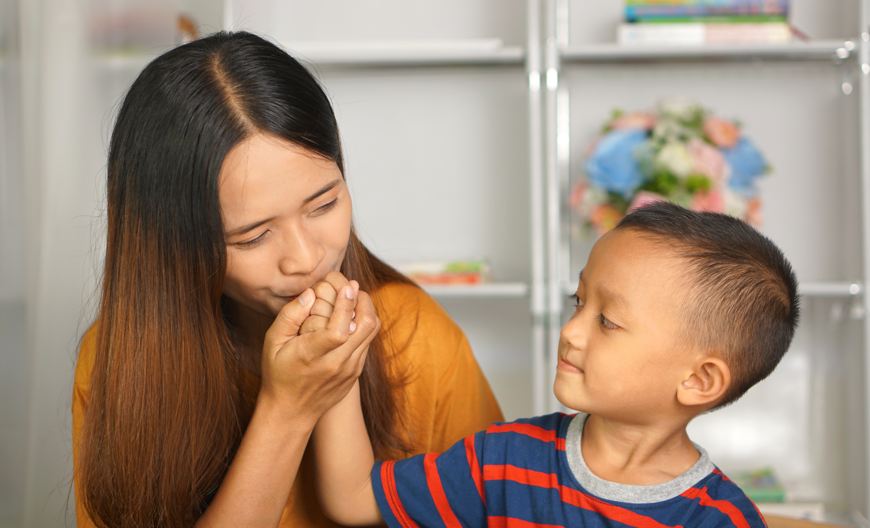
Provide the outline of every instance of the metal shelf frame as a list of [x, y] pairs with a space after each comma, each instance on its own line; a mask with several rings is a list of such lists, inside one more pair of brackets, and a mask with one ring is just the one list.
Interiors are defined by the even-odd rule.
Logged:
[[[569, 94], [567, 84], [559, 77], [563, 67], [580, 65], [671, 64], [708, 62], [755, 64], [761, 62], [814, 62], [829, 61], [833, 64], [856, 60], [860, 73], [854, 87], [860, 97], [860, 160], [863, 279], [852, 282], [808, 282], [800, 285], [800, 295], [805, 298], [863, 298], [870, 287], [870, 0], [860, 0], [860, 15], [857, 28], [859, 37], [853, 40], [832, 40], [773, 45], [643, 46], [622, 46], [614, 44], [571, 46], [568, 40], [568, 0], [543, 0], [546, 32], [541, 41], [546, 81], [545, 107], [543, 119], [545, 146], [543, 168], [545, 179], [544, 197], [546, 225], [542, 238], [546, 239], [546, 314], [544, 318], [548, 354], [541, 360], [551, 373], [555, 371], [556, 354], [566, 297], [574, 293], [570, 267], [569, 213], [566, 201], [568, 195], [570, 155]], [[870, 509], [870, 321], [863, 315], [864, 411], [866, 505]], [[552, 396], [547, 402], [547, 411], [563, 410]], [[853, 507], [855, 522], [865, 522], [864, 515]], [[848, 95], [852, 90], [851, 80], [842, 90]]]

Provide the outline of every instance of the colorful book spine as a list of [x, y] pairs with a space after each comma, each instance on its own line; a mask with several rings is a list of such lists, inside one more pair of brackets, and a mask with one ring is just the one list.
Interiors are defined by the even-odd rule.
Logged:
[[730, 22], [740, 23], [753, 21], [762, 22], [783, 22], [787, 20], [790, 0], [693, 0], [657, 1], [653, 0], [639, 1], [626, 0], [624, 12], [626, 22], [633, 23], [660, 22], [668, 21], [675, 22], [696, 22], [708, 17], [717, 17], [717, 22], [725, 23]]

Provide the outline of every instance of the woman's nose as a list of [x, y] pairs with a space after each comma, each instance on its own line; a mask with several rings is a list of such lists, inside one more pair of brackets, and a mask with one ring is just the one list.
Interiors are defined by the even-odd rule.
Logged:
[[288, 231], [284, 238], [284, 242], [279, 262], [279, 270], [286, 275], [307, 275], [315, 272], [324, 256], [324, 250], [322, 246], [313, 234], [303, 226], [298, 226]]

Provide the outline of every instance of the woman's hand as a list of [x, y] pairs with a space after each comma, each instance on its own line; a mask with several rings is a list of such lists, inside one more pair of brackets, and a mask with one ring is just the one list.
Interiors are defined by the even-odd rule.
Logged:
[[302, 419], [306, 426], [312, 426], [322, 414], [345, 396], [361, 373], [369, 345], [381, 326], [371, 299], [354, 281], [348, 281], [339, 273], [331, 272], [325, 280], [284, 306], [266, 335], [262, 361], [262, 384], [260, 399], [266, 403], [284, 408], [287, 418], [296, 420]]

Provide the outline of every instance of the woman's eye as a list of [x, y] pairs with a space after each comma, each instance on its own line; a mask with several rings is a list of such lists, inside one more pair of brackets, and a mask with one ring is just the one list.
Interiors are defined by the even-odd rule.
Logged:
[[248, 241], [235, 243], [234, 245], [241, 248], [246, 249], [254, 247], [264, 241], [266, 235], [269, 231], [266, 231], [254, 239]]
[[603, 326], [608, 329], [618, 329], [619, 327], [605, 318], [603, 314], [599, 316], [602, 326]]
[[575, 309], [579, 309], [583, 307], [584, 305], [583, 301], [580, 299], [578, 295], [575, 294], [570, 297], [574, 302], [574, 305]]
[[338, 198], [337, 198], [332, 201], [316, 209], [315, 211], [319, 213], [324, 213], [336, 207], [337, 206]]

